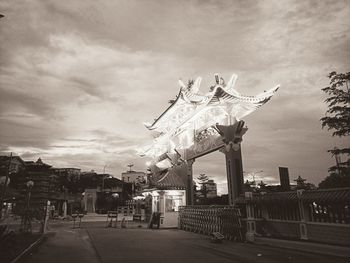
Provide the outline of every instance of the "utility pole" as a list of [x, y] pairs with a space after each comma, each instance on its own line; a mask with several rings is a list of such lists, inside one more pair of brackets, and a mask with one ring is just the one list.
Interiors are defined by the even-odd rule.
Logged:
[[130, 170], [128, 171], [131, 172], [132, 172], [131, 168], [132, 166], [133, 168], [134, 164], [130, 164], [126, 165], [128, 166]]

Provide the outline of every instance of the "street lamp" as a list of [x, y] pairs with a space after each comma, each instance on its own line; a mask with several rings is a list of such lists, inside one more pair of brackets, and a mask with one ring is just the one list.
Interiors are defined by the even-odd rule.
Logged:
[[113, 209], [117, 210], [118, 208], [118, 204], [119, 194], [117, 193], [113, 193], [112, 196], [114, 199], [114, 205]]
[[101, 192], [103, 192], [104, 188], [104, 184], [105, 174], [105, 170], [107, 166], [107, 164], [106, 164], [103, 169], [102, 182], [102, 187]]
[[22, 225], [21, 228], [24, 232], [31, 232], [31, 216], [29, 208], [30, 206], [31, 191], [34, 185], [34, 181], [30, 180], [26, 183], [27, 189], [27, 200], [25, 209], [21, 224]]
[[99, 202], [100, 206], [101, 206], [99, 210], [100, 214], [102, 213], [102, 204], [104, 205], [105, 202], [103, 201], [105, 201], [104, 188], [105, 172], [107, 165], [108, 164], [104, 165], [103, 169], [102, 180], [101, 193], [100, 197], [101, 195], [101, 202]]

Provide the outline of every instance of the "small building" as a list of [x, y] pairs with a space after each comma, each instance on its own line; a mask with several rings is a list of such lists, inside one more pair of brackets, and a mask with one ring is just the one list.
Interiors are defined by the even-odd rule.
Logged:
[[[161, 213], [160, 227], [178, 227], [178, 219], [179, 207], [186, 205], [186, 171], [185, 167], [175, 167], [173, 168], [150, 176], [148, 188], [144, 189], [141, 194], [143, 196], [143, 201], [145, 208], [145, 212], [146, 222], [150, 219], [152, 212], [157, 212]], [[142, 199], [140, 196], [136, 196], [138, 200]]]
[[217, 184], [213, 181], [215, 180], [208, 180], [207, 182], [203, 183], [203, 187], [205, 187], [206, 191], [206, 197], [208, 198], [212, 198], [217, 197]]
[[289, 191], [291, 190], [290, 183], [289, 175], [289, 171], [287, 167], [279, 167], [279, 172], [280, 180], [281, 190], [284, 191]]
[[[123, 206], [127, 201], [132, 199], [132, 183], [126, 183], [119, 179], [112, 177], [114, 176], [103, 174], [91, 174], [90, 181], [82, 195], [82, 208], [88, 213], [106, 213], [112, 210], [116, 210], [118, 206]], [[86, 174], [83, 174], [81, 178], [86, 177]]]
[[40, 211], [47, 203], [48, 200], [55, 209], [55, 214], [60, 215], [64, 217], [72, 211], [76, 206], [80, 206], [80, 202], [81, 194], [70, 194], [64, 189], [62, 187], [59, 176], [55, 174], [51, 168], [52, 166], [43, 162], [41, 158], [36, 161], [25, 161], [25, 172], [22, 176], [18, 177], [18, 187], [21, 194], [21, 198], [17, 202], [16, 208], [17, 212], [23, 211], [27, 196], [28, 191], [27, 182], [32, 181], [33, 185], [29, 192], [31, 192], [30, 205], [31, 209]]
[[18, 187], [21, 197], [18, 201], [16, 207], [17, 211], [23, 211], [29, 189], [28, 190], [27, 184], [29, 181], [33, 182], [32, 186], [30, 189], [31, 194], [30, 203], [30, 207], [34, 209], [39, 209], [45, 206], [49, 199], [57, 209], [59, 201], [51, 196], [51, 193], [58, 193], [58, 177], [52, 174], [50, 170], [51, 166], [43, 162], [41, 158], [36, 161], [25, 161], [25, 168], [26, 172], [18, 178]]
[[72, 180], [76, 181], [80, 179], [81, 169], [77, 168], [51, 168], [52, 172], [56, 175], [60, 176], [61, 177], [65, 177], [71, 180]]
[[25, 162], [18, 156], [0, 156], [0, 176], [6, 176], [7, 173], [11, 174], [20, 173], [20, 172], [25, 170]]
[[122, 175], [122, 180], [123, 182], [132, 183], [137, 183], [142, 182], [146, 180], [146, 174], [144, 172], [140, 172], [134, 171], [130, 170], [132, 171], [123, 172]]

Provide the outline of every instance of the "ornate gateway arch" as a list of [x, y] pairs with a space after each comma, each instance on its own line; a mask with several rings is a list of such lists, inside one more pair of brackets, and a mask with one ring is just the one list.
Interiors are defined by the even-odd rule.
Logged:
[[175, 99], [170, 101], [171, 105], [152, 123], [145, 123], [146, 128], [155, 133], [155, 139], [149, 144], [139, 148], [139, 155], [150, 157], [152, 161], [151, 168], [154, 173], [166, 169], [171, 169], [175, 166], [182, 165], [187, 165], [187, 190], [186, 199], [188, 205], [193, 204], [193, 186], [192, 165], [195, 159], [199, 157], [220, 149], [226, 155], [226, 165], [229, 199], [230, 204], [234, 204], [234, 199], [241, 193], [243, 182], [243, 171], [240, 145], [242, 137], [247, 130], [242, 119], [269, 101], [279, 88], [277, 86], [256, 96], [244, 96], [237, 92], [234, 88], [238, 75], [233, 75], [227, 83], [215, 73], [215, 84], [209, 88], [209, 92], [204, 94], [199, 91], [201, 81], [200, 77], [193, 81], [189, 81], [187, 86], [179, 79], [180, 90]]

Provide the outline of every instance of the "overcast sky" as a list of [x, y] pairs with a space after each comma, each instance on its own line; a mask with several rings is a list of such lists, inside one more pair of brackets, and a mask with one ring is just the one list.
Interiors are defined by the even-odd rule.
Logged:
[[[321, 88], [328, 85], [327, 74], [332, 71], [348, 72], [350, 67], [350, 1], [344, 1], [184, 1], [99, 1], [95, 0], [65, 1], [22, 1], [6, 0], [0, 2], [0, 13], [5, 15], [0, 21], [0, 152], [16, 152], [25, 160], [36, 160], [39, 156], [46, 162], [57, 167], [74, 167], [101, 172], [106, 164], [106, 171], [119, 177], [129, 163], [133, 163], [136, 170], [145, 170], [145, 160], [136, 155], [135, 148], [152, 137], [141, 122], [150, 122], [161, 114], [178, 92], [177, 79], [203, 77], [201, 89], [205, 93], [214, 82], [213, 73], [219, 73], [227, 80], [232, 73], [238, 73], [237, 90], [243, 94], [255, 95], [280, 83], [281, 88], [271, 101], [245, 119], [249, 129], [242, 144], [244, 170], [249, 173], [264, 170], [255, 177], [270, 183], [278, 182], [278, 166], [289, 166], [291, 180], [300, 175], [315, 184], [327, 176], [327, 168], [335, 162], [326, 150], [350, 142], [333, 138], [330, 132], [321, 129], [320, 119], [327, 110]], [[217, 182], [220, 194], [227, 191], [223, 153], [218, 152], [196, 160], [194, 174], [205, 173]]]

